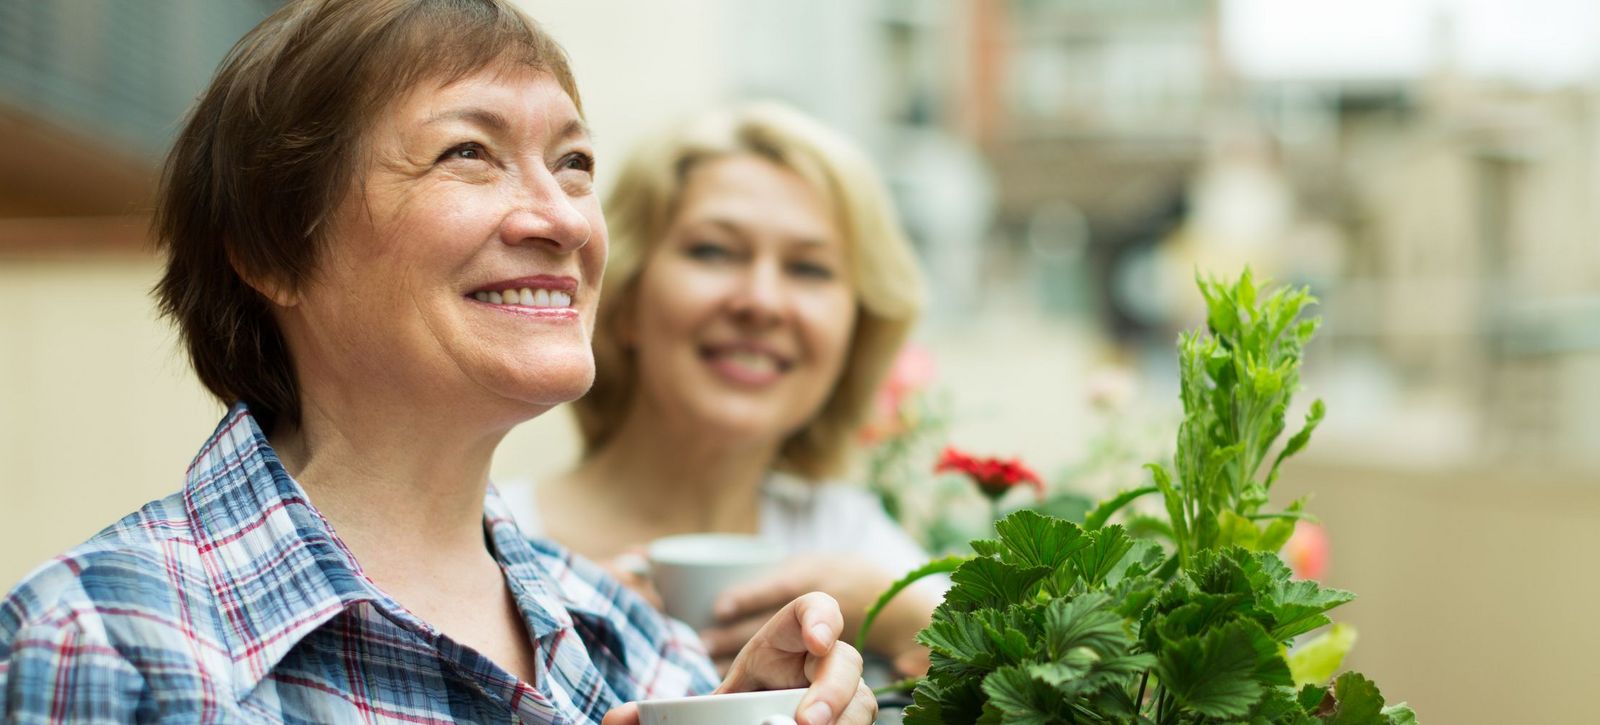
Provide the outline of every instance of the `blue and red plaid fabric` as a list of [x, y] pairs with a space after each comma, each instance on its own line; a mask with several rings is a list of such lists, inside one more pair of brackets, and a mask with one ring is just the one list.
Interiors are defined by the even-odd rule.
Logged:
[[417, 723], [598, 723], [606, 711], [625, 701], [710, 692], [717, 678], [695, 635], [681, 623], [670, 622], [599, 569], [551, 544], [525, 538], [492, 488], [485, 501], [485, 529], [536, 646], [540, 668], [535, 682], [524, 682], [423, 622], [374, 585], [278, 460], [246, 406], [238, 405], [228, 414], [192, 464], [183, 491], [150, 504], [32, 573], [0, 605], [0, 720], [23, 723], [160, 721], [164, 722]]

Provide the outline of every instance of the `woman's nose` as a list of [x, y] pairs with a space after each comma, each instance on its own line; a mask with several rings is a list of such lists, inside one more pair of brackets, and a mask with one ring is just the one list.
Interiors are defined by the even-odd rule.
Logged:
[[552, 178], [542, 183], [534, 183], [504, 219], [501, 230], [502, 239], [506, 244], [526, 246], [544, 246], [556, 252], [573, 252], [587, 244], [594, 232], [593, 225]]
[[772, 261], [757, 259], [746, 267], [732, 296], [731, 307], [738, 316], [753, 323], [769, 324], [781, 320], [787, 310], [788, 294], [780, 265]]

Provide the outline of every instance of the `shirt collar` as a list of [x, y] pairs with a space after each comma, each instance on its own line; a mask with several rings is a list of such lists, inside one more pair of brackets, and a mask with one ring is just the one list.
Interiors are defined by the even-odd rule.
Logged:
[[[339, 613], [366, 602], [432, 643], [439, 634], [417, 619], [375, 585], [277, 457], [247, 405], [238, 402], [227, 414], [190, 466], [182, 496], [202, 565], [210, 581], [220, 617], [219, 630], [233, 660], [235, 690], [240, 699], [249, 693], [296, 644]], [[513, 575], [508, 577], [527, 625], [536, 640], [573, 624], [544, 564], [514, 524], [504, 503], [491, 488], [485, 502], [485, 523], [497, 560]]]

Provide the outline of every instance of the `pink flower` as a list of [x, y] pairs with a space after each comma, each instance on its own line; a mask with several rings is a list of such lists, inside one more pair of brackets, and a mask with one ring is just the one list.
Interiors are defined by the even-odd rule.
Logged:
[[909, 400], [936, 380], [936, 367], [932, 355], [923, 347], [909, 343], [901, 349], [875, 397], [871, 417], [859, 434], [862, 442], [870, 445], [901, 435], [914, 426], [913, 411], [907, 410]]
[[957, 472], [967, 475], [985, 496], [994, 502], [1021, 483], [1031, 485], [1040, 498], [1044, 495], [1043, 483], [1037, 474], [1016, 459], [987, 458], [970, 456], [953, 447], [946, 447], [935, 467], [935, 473]]
[[1329, 555], [1328, 539], [1323, 527], [1319, 524], [1304, 520], [1296, 522], [1295, 530], [1280, 553], [1299, 579], [1320, 580], [1325, 573]]

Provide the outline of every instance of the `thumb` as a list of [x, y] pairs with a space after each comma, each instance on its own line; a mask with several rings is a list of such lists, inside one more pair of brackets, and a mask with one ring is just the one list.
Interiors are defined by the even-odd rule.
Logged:
[[640, 719], [637, 703], [627, 703], [608, 712], [603, 718], [602, 725], [640, 725]]

